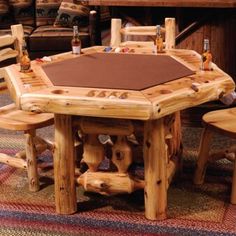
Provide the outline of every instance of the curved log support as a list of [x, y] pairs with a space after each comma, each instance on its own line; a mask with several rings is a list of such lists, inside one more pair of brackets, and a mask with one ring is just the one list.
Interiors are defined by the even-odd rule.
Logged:
[[86, 191], [90, 191], [99, 193], [105, 195], [111, 195], [125, 193], [131, 193], [136, 190], [145, 188], [144, 187], [144, 181], [132, 177], [127, 174], [121, 174], [116, 172], [110, 173], [112, 172], [106, 173], [108, 172], [93, 172], [87, 171], [78, 178], [76, 180], [77, 183], [83, 186]]
[[129, 167], [132, 162], [132, 153], [131, 146], [128, 144], [127, 139], [125, 136], [118, 136], [116, 142], [112, 148], [112, 161], [116, 166], [118, 170], [119, 173], [126, 173]]
[[88, 134], [84, 144], [83, 162], [85, 162], [88, 166], [90, 171], [95, 172], [100, 164], [104, 158], [105, 152], [103, 145], [99, 142], [97, 134]]

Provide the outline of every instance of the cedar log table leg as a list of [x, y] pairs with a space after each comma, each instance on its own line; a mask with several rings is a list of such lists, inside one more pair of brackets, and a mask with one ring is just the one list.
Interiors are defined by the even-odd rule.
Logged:
[[145, 186], [144, 192], [145, 204], [145, 215], [147, 219], [154, 220], [161, 220], [166, 219], [167, 201], [167, 150], [165, 142], [164, 125], [164, 120], [163, 118], [155, 120], [146, 121], [144, 127], [144, 164]]
[[29, 130], [25, 132], [26, 144], [26, 149], [25, 147], [26, 152], [27, 166], [28, 177], [29, 183], [29, 190], [33, 192], [37, 192], [40, 188], [39, 180], [38, 176], [37, 167], [37, 152], [36, 147], [34, 143], [34, 139], [36, 134], [36, 131], [34, 130]]
[[60, 214], [71, 214], [77, 211], [77, 206], [75, 184], [74, 178], [75, 174], [75, 154], [73, 137], [72, 122], [72, 116], [68, 115], [55, 114], [55, 139], [54, 162], [54, 170], [55, 192], [55, 196], [56, 212]]

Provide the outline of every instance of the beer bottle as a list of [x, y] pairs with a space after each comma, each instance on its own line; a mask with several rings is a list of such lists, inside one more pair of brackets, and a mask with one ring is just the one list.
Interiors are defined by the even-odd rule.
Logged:
[[203, 45], [203, 49], [202, 58], [201, 56], [202, 62], [201, 69], [204, 70], [209, 71], [207, 70], [212, 70], [212, 55], [210, 51], [209, 39], [204, 39]]
[[163, 51], [163, 39], [161, 33], [161, 27], [162, 26], [158, 25], [156, 27], [156, 40], [155, 38], [156, 52], [158, 53], [162, 53]]
[[27, 52], [27, 47], [25, 39], [23, 39], [22, 46], [22, 54], [20, 58], [20, 71], [24, 73], [31, 72], [31, 61], [29, 57], [28, 50]]
[[72, 48], [72, 53], [75, 54], [81, 54], [81, 41], [79, 37], [78, 26], [73, 26], [73, 37], [71, 42]]

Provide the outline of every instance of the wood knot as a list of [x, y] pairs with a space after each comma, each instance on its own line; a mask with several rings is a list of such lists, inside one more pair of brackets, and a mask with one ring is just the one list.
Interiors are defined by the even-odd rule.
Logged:
[[122, 161], [123, 160], [125, 155], [124, 154], [124, 153], [120, 151], [116, 151], [115, 153], [116, 157], [116, 160]]
[[196, 92], [200, 91], [199, 90], [198, 86], [201, 84], [198, 83], [192, 83], [191, 88], [192, 89]]
[[169, 94], [173, 92], [172, 90], [168, 89], [164, 89], [160, 90], [160, 93], [163, 94]]

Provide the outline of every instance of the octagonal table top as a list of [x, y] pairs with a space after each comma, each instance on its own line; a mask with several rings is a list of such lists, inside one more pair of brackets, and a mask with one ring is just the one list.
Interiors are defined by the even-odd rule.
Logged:
[[154, 54], [151, 47], [135, 45], [130, 47], [128, 51], [117, 53], [112, 50], [105, 54], [103, 46], [99, 46], [83, 49], [83, 55], [74, 55], [70, 52], [52, 56], [50, 62], [44, 62], [40, 60], [36, 60], [32, 62], [32, 72], [28, 73], [21, 73], [19, 70], [19, 65], [15, 64], [4, 68], [4, 73], [11, 95], [19, 109], [28, 110], [38, 112], [46, 112], [75, 115], [97, 117], [118, 118], [144, 120], [152, 119], [156, 119], [180, 110], [201, 104], [208, 101], [216, 100], [220, 97], [234, 90], [235, 86], [234, 82], [231, 77], [221, 70], [214, 63], [212, 71], [204, 71], [200, 70], [201, 58], [199, 54], [194, 51], [177, 49], [165, 51], [165, 53], [159, 54]]
[[[42, 66], [44, 71], [54, 86], [60, 86], [96, 88], [113, 89], [138, 90], [139, 91], [167, 82], [194, 74], [194, 72], [170, 56], [154, 55], [133, 54], [107, 53], [102, 53], [85, 54], [84, 56], [69, 59]], [[142, 71], [146, 73], [139, 73]]]

